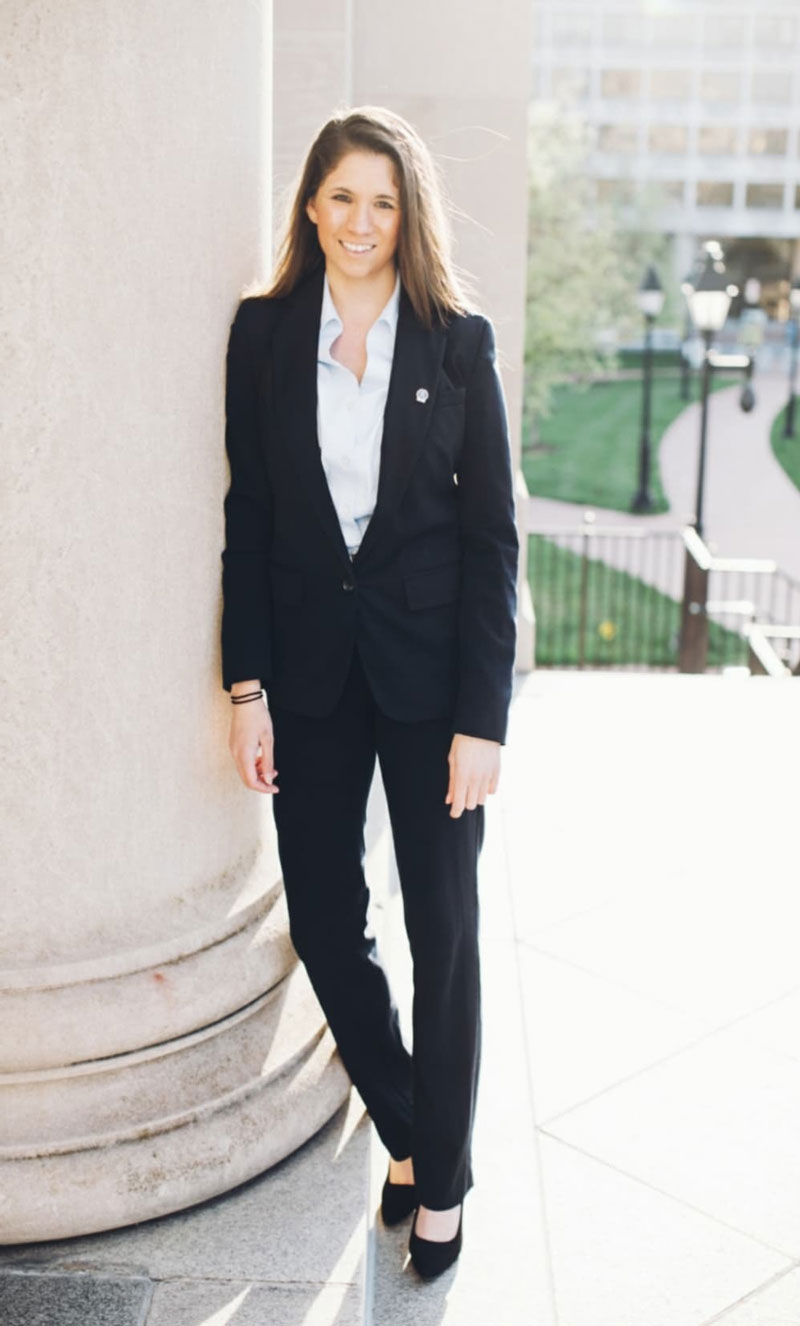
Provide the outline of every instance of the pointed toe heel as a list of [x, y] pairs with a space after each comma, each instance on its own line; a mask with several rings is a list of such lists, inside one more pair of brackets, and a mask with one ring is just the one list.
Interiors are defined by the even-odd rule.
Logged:
[[462, 1204], [457, 1232], [451, 1240], [443, 1241], [435, 1241], [422, 1238], [416, 1233], [417, 1213], [412, 1224], [409, 1240], [409, 1253], [416, 1270], [424, 1279], [431, 1279], [439, 1275], [453, 1264], [461, 1252], [463, 1240], [463, 1202]]

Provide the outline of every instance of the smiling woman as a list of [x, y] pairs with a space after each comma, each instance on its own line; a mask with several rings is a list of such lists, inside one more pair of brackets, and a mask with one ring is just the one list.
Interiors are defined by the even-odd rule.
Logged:
[[[497, 790], [514, 669], [518, 543], [507, 418], [491, 321], [472, 309], [454, 271], [438, 176], [428, 149], [408, 122], [381, 107], [363, 107], [329, 119], [312, 143], [301, 174], [271, 287], [241, 300], [229, 334], [225, 437], [232, 479], [225, 500], [222, 643], [223, 685], [234, 703], [228, 744], [245, 787], [271, 795], [293, 942], [331, 1025], [341, 1056], [391, 1157], [381, 1205], [387, 1224], [417, 1210], [408, 1246], [421, 1275], [439, 1275], [461, 1249], [463, 1199], [473, 1185], [471, 1145], [480, 1058], [480, 989], [477, 876], [486, 798]], [[396, 1008], [368, 926], [363, 823], [376, 757], [381, 764], [414, 969], [413, 1052], [403, 1045]]]
[[319, 245], [325, 257], [327, 282], [334, 304], [349, 309], [347, 323], [330, 349], [334, 358], [352, 371], [360, 383], [367, 366], [367, 335], [395, 285], [396, 273], [394, 260], [400, 227], [400, 204], [399, 189], [390, 159], [382, 154], [355, 151], [347, 154], [321, 184], [306, 206], [308, 217], [316, 225]]

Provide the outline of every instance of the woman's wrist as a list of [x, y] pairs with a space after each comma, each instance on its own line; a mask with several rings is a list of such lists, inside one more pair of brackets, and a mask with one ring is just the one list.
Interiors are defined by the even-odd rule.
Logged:
[[256, 678], [250, 681], [242, 681], [233, 683], [231, 687], [231, 696], [238, 696], [258, 690], [262, 690], [260, 678]]
[[259, 677], [251, 681], [233, 683], [231, 687], [231, 703], [236, 706], [249, 703], [253, 703], [266, 698]]

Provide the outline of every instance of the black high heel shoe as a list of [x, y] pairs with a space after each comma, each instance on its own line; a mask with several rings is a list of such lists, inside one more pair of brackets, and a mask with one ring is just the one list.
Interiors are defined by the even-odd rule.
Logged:
[[409, 1249], [411, 1260], [419, 1274], [424, 1278], [429, 1279], [439, 1275], [455, 1262], [461, 1252], [463, 1239], [463, 1201], [462, 1201], [457, 1232], [452, 1239], [445, 1241], [428, 1240], [417, 1235], [416, 1228], [418, 1208], [412, 1223], [409, 1240]]
[[389, 1225], [397, 1224], [409, 1215], [416, 1207], [419, 1201], [415, 1184], [391, 1184], [388, 1174], [383, 1186], [381, 1202], [381, 1211], [384, 1224]]

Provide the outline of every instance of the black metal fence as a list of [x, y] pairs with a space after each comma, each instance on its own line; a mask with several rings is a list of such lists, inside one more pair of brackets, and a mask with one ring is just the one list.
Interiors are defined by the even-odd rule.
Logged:
[[[748, 627], [754, 622], [787, 627], [800, 627], [800, 585], [767, 559], [713, 557], [694, 531], [675, 528], [648, 529], [640, 526], [599, 526], [588, 518], [582, 527], [548, 527], [529, 531], [528, 570], [536, 619], [536, 660], [538, 666], [656, 668], [690, 671], [750, 665]], [[771, 635], [771, 643], [794, 671], [800, 644], [790, 633], [785, 641]]]

